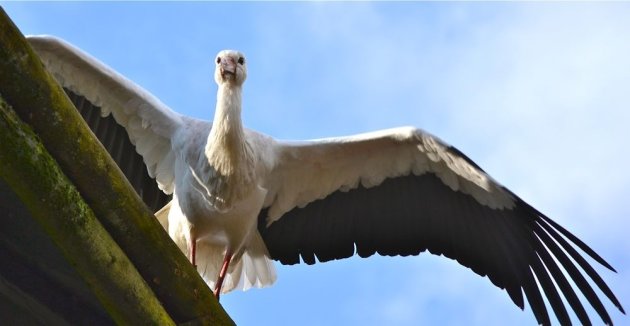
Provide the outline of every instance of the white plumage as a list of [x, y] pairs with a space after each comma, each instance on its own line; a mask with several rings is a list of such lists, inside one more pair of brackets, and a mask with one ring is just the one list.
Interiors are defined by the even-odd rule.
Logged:
[[[569, 320], [563, 303], [557, 299], [559, 288], [582, 322], [588, 321], [559, 267], [564, 268], [606, 323], [611, 321], [597, 296], [576, 268], [576, 262], [621, 311], [621, 306], [608, 287], [566, 239], [608, 268], [613, 269], [588, 246], [495, 181], [462, 153], [434, 136], [411, 126], [351, 136], [299, 142], [278, 141], [269, 136], [244, 128], [241, 121], [241, 92], [247, 73], [245, 57], [237, 51], [223, 51], [218, 54], [215, 79], [219, 85], [214, 123], [194, 119], [177, 114], [143, 89], [71, 45], [55, 38], [42, 36], [28, 38], [48, 69], [64, 87], [83, 96], [100, 108], [103, 115], [112, 114], [118, 124], [123, 126], [158, 186], [167, 194], [173, 193], [173, 202], [156, 214], [173, 239], [197, 266], [200, 274], [218, 293], [270, 285], [276, 278], [271, 257], [285, 263], [324, 261], [348, 257], [356, 252], [365, 257], [376, 252], [387, 255], [417, 254], [427, 249], [457, 260], [506, 290], [514, 302], [522, 308], [524, 292], [539, 322], [547, 325], [549, 319], [540, 291], [544, 291], [561, 323]], [[221, 269], [229, 265], [223, 282]]]

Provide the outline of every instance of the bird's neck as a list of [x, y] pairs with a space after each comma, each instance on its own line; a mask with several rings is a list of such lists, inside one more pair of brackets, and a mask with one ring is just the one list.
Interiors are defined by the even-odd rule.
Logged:
[[241, 119], [241, 113], [242, 101], [241, 92], [242, 88], [227, 85], [223, 85], [219, 87], [217, 95], [217, 105], [215, 110], [215, 114], [208, 144], [219, 144], [228, 146], [233, 144], [236, 141], [243, 141], [244, 135]]
[[237, 182], [246, 182], [245, 178], [251, 173], [251, 155], [245, 138], [244, 129], [241, 119], [241, 113], [242, 99], [241, 94], [242, 88], [229, 85], [223, 85], [219, 87], [217, 98], [217, 105], [213, 124], [206, 147], [206, 155], [211, 166], [222, 176]]

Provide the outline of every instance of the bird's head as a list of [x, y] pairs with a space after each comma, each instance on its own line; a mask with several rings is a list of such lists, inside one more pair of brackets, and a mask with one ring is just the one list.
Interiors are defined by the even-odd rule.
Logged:
[[216, 65], [215, 76], [215, 80], [220, 86], [225, 84], [237, 86], [241, 86], [245, 80], [247, 75], [247, 70], [245, 58], [241, 52], [233, 50], [223, 50], [217, 54], [215, 61]]

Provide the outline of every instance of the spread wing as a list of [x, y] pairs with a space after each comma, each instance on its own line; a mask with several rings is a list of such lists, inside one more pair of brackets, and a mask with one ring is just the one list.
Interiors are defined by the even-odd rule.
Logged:
[[480, 275], [487, 276], [497, 287], [504, 288], [517, 306], [524, 308], [523, 292], [540, 324], [551, 323], [542, 295], [547, 298], [561, 324], [570, 324], [570, 319], [562, 299], [561, 294], [583, 324], [591, 323], [575, 291], [581, 291], [606, 324], [612, 322], [602, 303], [585, 277], [584, 272], [619, 309], [624, 310], [609, 288], [577, 248], [611, 270], [611, 266], [580, 240], [495, 181], [458, 150], [425, 132], [411, 128], [403, 128], [356, 136], [300, 143], [273, 143], [266, 149], [270, 171], [267, 206], [259, 218], [259, 229], [273, 258], [285, 264], [305, 263], [310, 264], [349, 257], [356, 253], [363, 258], [377, 253], [384, 255], [416, 255], [425, 250], [454, 259]]
[[[260, 156], [258, 171], [266, 176], [265, 183], [268, 193], [264, 208], [259, 217], [259, 229], [272, 257], [286, 264], [323, 262], [352, 256], [355, 252], [364, 258], [377, 253], [384, 255], [416, 255], [425, 250], [454, 259], [506, 290], [517, 306], [524, 308], [524, 293], [539, 323], [551, 324], [543, 297], [547, 298], [561, 324], [570, 324], [570, 319], [562, 296], [584, 325], [591, 323], [575, 291], [580, 291], [606, 324], [613, 323], [587, 277], [623, 312], [622, 306], [602, 279], [584, 257], [583, 252], [612, 271], [611, 266], [579, 239], [496, 182], [461, 152], [427, 133], [409, 127], [355, 136], [296, 143], [278, 142], [252, 131], [248, 131], [249, 143]], [[76, 104], [87, 98], [87, 116], [94, 113], [94, 107], [100, 107], [102, 115], [112, 114], [116, 125], [121, 125], [144, 162], [148, 175], [155, 178], [161, 190], [172, 193], [174, 156], [171, 150], [171, 139], [188, 119], [175, 113], [146, 91], [69, 44], [51, 37], [30, 37], [29, 41], [53, 75], [72, 93]], [[92, 128], [106, 129], [101, 140], [107, 144], [107, 137], [122, 138], [111, 122], [94, 122]], [[122, 159], [129, 150], [117, 149]], [[112, 154], [118, 145], [106, 145]]]
[[[131, 144], [141, 156], [149, 176], [155, 179], [160, 189], [168, 195], [174, 190], [173, 171], [175, 158], [171, 149], [171, 139], [183, 124], [186, 118], [174, 112], [148, 92], [89, 55], [62, 40], [49, 36], [29, 36], [28, 41], [51, 73], [67, 91], [95, 132], [122, 168], [129, 167], [125, 172], [143, 170], [133, 158], [133, 153], [125, 143], [127, 137], [122, 136], [121, 131], [125, 131]], [[135, 184], [143, 183], [140, 171], [134, 176], [127, 175], [132, 183], [134, 178], [139, 179]], [[106, 119], [99, 119], [97, 109], [100, 109], [100, 116]], [[107, 119], [110, 114], [113, 118]]]

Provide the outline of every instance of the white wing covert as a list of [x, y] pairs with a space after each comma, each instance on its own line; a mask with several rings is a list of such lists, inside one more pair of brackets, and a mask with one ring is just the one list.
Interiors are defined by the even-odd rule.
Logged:
[[95, 106], [101, 108], [101, 116], [106, 117], [111, 113], [117, 123], [125, 128], [131, 142], [135, 147], [137, 152], [142, 156], [150, 176], [156, 180], [160, 189], [168, 194], [173, 192], [174, 185], [173, 167], [175, 158], [171, 150], [171, 138], [183, 123], [184, 117], [173, 111], [147, 91], [99, 61], [70, 44], [60, 39], [50, 36], [27, 36], [28, 41], [39, 56], [48, 70], [62, 86], [76, 94], [84, 97]]
[[386, 179], [410, 175], [420, 175], [430, 172], [438, 176], [443, 183], [455, 191], [459, 191], [472, 196], [480, 203], [491, 208], [510, 208], [515, 204], [512, 195], [485, 173], [438, 138], [418, 129], [410, 127], [404, 127], [345, 137], [329, 138], [305, 142], [279, 142], [274, 146], [275, 164], [271, 171], [268, 198], [269, 214], [267, 224], [277, 220], [286, 212], [296, 207], [303, 207], [313, 201], [324, 198], [334, 192], [354, 189], [361, 185], [367, 189], [379, 185]]

